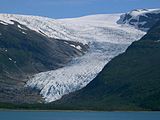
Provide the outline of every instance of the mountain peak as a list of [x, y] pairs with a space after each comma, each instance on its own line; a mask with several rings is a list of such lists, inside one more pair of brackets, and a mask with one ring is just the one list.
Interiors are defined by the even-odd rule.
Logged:
[[160, 9], [137, 9], [133, 10], [127, 13], [129, 14], [136, 17], [136, 16], [141, 15], [148, 13], [159, 13], [160, 11]]
[[133, 10], [129, 12], [122, 15], [121, 16], [120, 20], [117, 22], [120, 24], [127, 24], [132, 26], [143, 31], [148, 31], [150, 27], [151, 28], [159, 19], [160, 21], [160, 9], [136, 9], [134, 10]]

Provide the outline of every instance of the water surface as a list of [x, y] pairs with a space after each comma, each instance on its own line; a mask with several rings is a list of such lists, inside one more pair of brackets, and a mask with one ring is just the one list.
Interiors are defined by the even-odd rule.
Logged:
[[20, 112], [14, 111], [8, 112], [4, 111], [6, 112], [0, 112], [0, 120], [160, 120], [160, 112], [26, 112], [22, 111]]

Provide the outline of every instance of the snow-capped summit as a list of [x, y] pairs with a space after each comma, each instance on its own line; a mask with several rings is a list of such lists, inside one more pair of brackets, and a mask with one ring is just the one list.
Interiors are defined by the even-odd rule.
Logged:
[[139, 9], [133, 10], [125, 14], [121, 15], [121, 17], [119, 21], [117, 22], [120, 24], [128, 24], [133, 26], [138, 29], [145, 31], [148, 31], [153, 25], [154, 24], [159, 20], [160, 20], [160, 8], [158, 9]]
[[137, 17], [139, 15], [145, 15], [147, 13], [159, 13], [160, 9], [137, 9], [133, 10], [127, 13], [134, 17]]
[[47, 35], [48, 37], [60, 39], [69, 40], [73, 41], [74, 37], [75, 36], [71, 34], [69, 29], [66, 28], [66, 27], [59, 23], [59, 21], [51, 18], [36, 16], [23, 15], [9, 14], [0, 14], [0, 21], [6, 24], [6, 25], [9, 24], [14, 24], [13, 20], [14, 21], [15, 21], [31, 29], [44, 35]]

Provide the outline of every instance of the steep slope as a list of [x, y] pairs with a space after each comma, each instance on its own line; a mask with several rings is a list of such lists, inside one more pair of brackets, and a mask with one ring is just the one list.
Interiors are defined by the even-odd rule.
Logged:
[[145, 31], [148, 31], [159, 19], [160, 21], [160, 9], [137, 9], [135, 10], [134, 10], [125, 14], [121, 15], [121, 19], [117, 22], [120, 24], [128, 24], [133, 26], [138, 29]]
[[[55, 39], [50, 38], [34, 31], [19, 23], [15, 21], [10, 21], [14, 24], [9, 24], [3, 21], [0, 21], [0, 102], [35, 102], [40, 101], [42, 96], [38, 95], [38, 91], [34, 93], [34, 90], [31, 90], [27, 88], [24, 88], [24, 85], [28, 78], [32, 75], [37, 73], [51, 70], [59, 68], [64, 66], [72, 60], [73, 58], [84, 54], [84, 53], [87, 49], [87, 46], [85, 46], [80, 43], [73, 42]], [[81, 50], [77, 49], [70, 45], [73, 45], [81, 47]]]
[[[13, 30], [8, 33], [15, 33], [10, 35], [9, 42], [12, 46], [16, 46], [18, 55], [16, 61], [12, 52], [6, 59], [13, 62], [15, 66], [17, 62], [20, 58], [22, 65], [20, 75], [24, 75], [21, 77], [14, 76], [14, 78], [26, 78], [26, 74], [33, 75], [33, 76], [26, 79], [22, 82], [18, 82], [23, 89], [31, 90], [32, 93], [35, 90], [45, 99], [45, 102], [51, 102], [61, 98], [64, 95], [69, 93], [80, 89], [86, 86], [89, 82], [93, 80], [96, 76], [109, 61], [116, 56], [125, 51], [130, 44], [134, 41], [140, 39], [145, 33], [127, 24], [116, 24], [122, 14], [110, 14], [94, 15], [77, 18], [56, 20], [49, 18], [34, 16], [17, 15], [5, 14], [0, 14], [0, 23], [4, 26], [9, 26], [9, 30]], [[12, 38], [16, 37], [21, 44], [17, 44], [17, 42], [12, 42]], [[2, 50], [7, 53], [6, 45]], [[23, 54], [28, 57], [25, 60], [22, 56]], [[16, 72], [15, 75], [19, 75], [19, 71], [15, 69]], [[2, 92], [7, 92], [8, 90], [2, 89]], [[23, 95], [26, 96], [23, 91], [19, 96]], [[20, 97], [18, 100], [23, 101], [24, 99]], [[14, 100], [9, 98], [10, 94], [6, 97], [10, 100]], [[9, 76], [4, 69], [6, 74], [5, 78]], [[15, 88], [17, 88], [17, 81], [15, 84]], [[84, 54], [85, 52], [85, 55], [81, 57], [77, 57]], [[31, 41], [26, 41], [25, 37]], [[21, 74], [24, 70], [25, 75]], [[22, 54], [19, 54], [19, 51], [22, 51]], [[16, 90], [11, 93], [17, 93]], [[148, 10], [148, 11], [152, 13], [152, 10]], [[24, 47], [26, 51], [23, 51], [23, 47]], [[15, 28], [10, 29], [11, 26]], [[14, 94], [10, 96], [13, 98]], [[28, 101], [27, 98], [24, 102]], [[31, 31], [28, 34], [27, 31]], [[64, 40], [58, 40], [60, 39], [66, 39]], [[2, 83], [2, 88], [4, 86]], [[2, 99], [3, 101], [3, 94]]]
[[[65, 67], [55, 70], [46, 70], [43, 72], [33, 75], [27, 82], [25, 88], [38, 89], [40, 93], [45, 99], [46, 102], [50, 102], [59, 99], [64, 95], [69, 93], [80, 89], [87, 85], [90, 81], [94, 79], [97, 74], [101, 71], [105, 64], [109, 62], [112, 58], [125, 51], [128, 46], [134, 41], [140, 39], [145, 33], [130, 26], [121, 24], [116, 24], [122, 14], [110, 14], [94, 15], [77, 18], [56, 20], [54, 19], [35, 16], [16, 15], [0, 14], [0, 20], [1, 20], [7, 24], [13, 24], [13, 21], [16, 21], [22, 25], [26, 26], [40, 34], [46, 36], [53, 38], [63, 39], [67, 40], [64, 44], [68, 44], [71, 47], [76, 49], [80, 54], [83, 53], [86, 48], [86, 43], [89, 47], [89, 49], [85, 56], [79, 57], [78, 58], [74, 57], [70, 63], [65, 64]], [[80, 44], [74, 44], [72, 41], [78, 42]], [[60, 59], [64, 57], [63, 54]]]
[[65, 26], [61, 25], [57, 20], [49, 18], [37, 16], [22, 15], [10, 14], [0, 14], [0, 20], [3, 22], [11, 24], [13, 24], [15, 23], [11, 21], [16, 21], [21, 24], [25, 26], [26, 26], [32, 30], [33, 30], [43, 35], [45, 35], [49, 37], [55, 38], [57, 39], [70, 40], [74, 41], [74, 35], [71, 34], [69, 29], [65, 28]]
[[110, 61], [93, 81], [92, 81], [83, 89], [64, 97], [59, 101], [55, 104], [61, 105], [65, 108], [81, 109], [104, 110], [160, 110], [160, 65], [160, 21], [149, 30], [147, 34], [138, 41], [135, 42], [130, 45], [126, 52], [116, 57]]
[[64, 95], [69, 93], [80, 89], [84, 87], [91, 81], [95, 78], [97, 74], [101, 71], [105, 64], [109, 62], [112, 58], [125, 51], [128, 46], [134, 41], [141, 38], [145, 33], [132, 27], [121, 25], [116, 23], [119, 19], [120, 18], [120, 14], [111, 14], [109, 15], [105, 14], [103, 15], [97, 15], [87, 16], [79, 18], [68, 19], [58, 20], [59, 23], [66, 28], [68, 28], [76, 38], [74, 41], [78, 41], [84, 43], [82, 44], [87, 43], [89, 47], [88, 51], [84, 56], [73, 59], [73, 61], [65, 67], [59, 69], [46, 72], [43, 72], [35, 75], [27, 82], [26, 86], [28, 87], [40, 89], [40, 94], [44, 97], [46, 102], [51, 102], [61, 98]]

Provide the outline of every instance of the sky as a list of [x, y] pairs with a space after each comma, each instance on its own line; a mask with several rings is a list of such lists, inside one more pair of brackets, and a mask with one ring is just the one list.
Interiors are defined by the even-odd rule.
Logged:
[[0, 0], [0, 13], [20, 14], [44, 16], [52, 18], [69, 18], [82, 16], [86, 15], [97, 14], [119, 13], [126, 12], [134, 9], [143, 8], [160, 8], [160, 0]]

